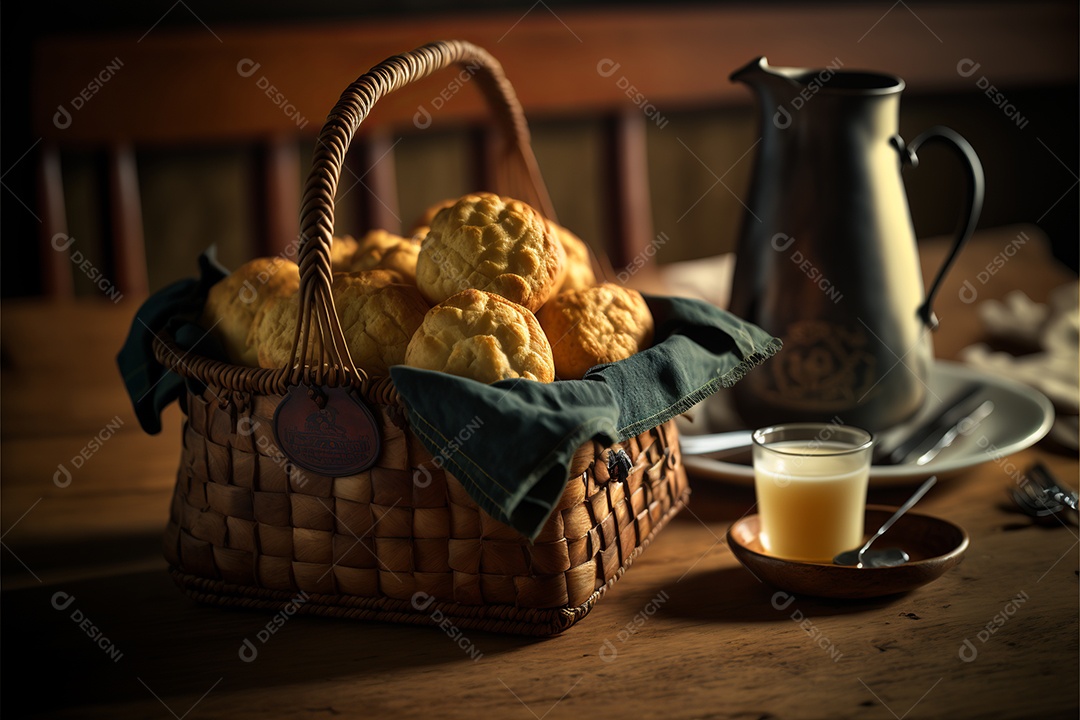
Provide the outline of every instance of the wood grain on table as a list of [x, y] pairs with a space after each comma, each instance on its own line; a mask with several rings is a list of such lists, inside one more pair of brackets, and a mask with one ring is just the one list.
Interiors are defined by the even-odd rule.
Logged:
[[[168, 576], [159, 550], [180, 451], [180, 412], [170, 407], [160, 436], [140, 431], [121, 386], [114, 364], [135, 304], [7, 302], [3, 308], [2, 483], [2, 710], [5, 717], [211, 718], [428, 717], [494, 718], [635, 717], [809, 718], [1076, 717], [1078, 705], [1078, 556], [1076, 527], [1036, 525], [1011, 510], [1004, 493], [1018, 473], [1038, 459], [1075, 487], [1080, 469], [1076, 457], [1041, 445], [942, 482], [920, 504], [920, 511], [944, 517], [968, 529], [972, 542], [964, 563], [933, 584], [902, 596], [854, 603], [798, 597], [787, 607], [736, 562], [722, 540], [728, 526], [754, 504], [751, 489], [697, 480], [689, 508], [674, 520], [585, 620], [560, 637], [544, 640], [471, 632], [452, 638], [439, 629], [293, 616], [276, 625], [272, 613], [204, 608], [181, 595]], [[978, 234], [941, 290], [936, 353], [948, 359], [980, 336], [973, 308], [957, 296], [964, 279], [974, 278], [1020, 230], [1010, 228]], [[1043, 238], [1028, 226], [1029, 242], [980, 289], [980, 300], [1020, 288], [1037, 300], [1073, 276], [1050, 260]], [[871, 502], [899, 504], [912, 488], [871, 491]], [[935, 268], [946, 247], [938, 240], [922, 244], [926, 268]], [[249, 663], [240, 656], [246, 639], [257, 651]], [[71, 471], [70, 483], [55, 476], [61, 463]]]

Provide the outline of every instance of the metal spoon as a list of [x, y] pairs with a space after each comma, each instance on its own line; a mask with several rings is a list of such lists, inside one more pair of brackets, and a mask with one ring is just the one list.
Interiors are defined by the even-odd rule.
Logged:
[[890, 529], [896, 521], [916, 504], [937, 481], [937, 475], [928, 478], [915, 492], [877, 531], [861, 548], [845, 551], [837, 555], [834, 559], [834, 564], [849, 566], [853, 565], [859, 568], [879, 568], [896, 566], [907, 562], [910, 558], [906, 552], [898, 548], [890, 548], [878, 551], [867, 552], [872, 543]]

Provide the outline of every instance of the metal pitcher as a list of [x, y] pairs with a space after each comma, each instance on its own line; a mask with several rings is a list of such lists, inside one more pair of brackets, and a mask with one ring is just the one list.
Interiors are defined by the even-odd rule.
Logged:
[[[905, 82], [896, 76], [831, 67], [816, 69], [771, 67], [762, 56], [733, 74], [731, 80], [747, 84], [756, 96], [761, 134], [738, 245], [730, 310], [784, 340], [784, 350], [733, 388], [734, 404], [747, 425], [758, 427], [777, 422], [838, 420], [878, 432], [910, 418], [924, 403], [933, 353], [930, 332], [938, 325], [931, 304], [945, 274], [973, 230], [982, 208], [984, 179], [981, 164], [971, 145], [947, 127], [930, 128], [907, 145], [898, 133], [899, 100]], [[904, 165], [918, 166], [917, 149], [930, 142], [943, 142], [959, 153], [967, 172], [967, 195], [956, 240], [928, 292], [924, 291], [914, 232], [901, 174]]]

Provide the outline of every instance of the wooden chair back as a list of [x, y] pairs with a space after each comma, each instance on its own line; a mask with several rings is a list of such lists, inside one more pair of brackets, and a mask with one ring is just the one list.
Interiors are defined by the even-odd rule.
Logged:
[[[556, 14], [540, 3], [522, 16], [507, 13], [484, 17], [359, 21], [343, 25], [260, 28], [194, 26], [184, 30], [153, 28], [145, 34], [47, 38], [34, 53], [33, 128], [40, 139], [38, 189], [46, 292], [57, 297], [72, 295], [72, 262], [55, 248], [68, 233], [62, 175], [66, 150], [101, 148], [107, 157], [109, 235], [113, 267], [106, 269], [121, 292], [140, 296], [149, 292], [136, 157], [141, 148], [213, 143], [258, 144], [255, 214], [262, 253], [277, 253], [296, 237], [299, 208], [299, 137], [314, 137], [338, 95], [362, 71], [389, 56], [439, 38], [462, 38], [487, 49], [501, 62], [530, 118], [603, 117], [606, 140], [601, 148], [607, 210], [606, 251], [613, 268], [624, 267], [644, 257], [653, 237], [646, 138], [650, 125], [665, 122], [672, 111], [749, 102], [745, 90], [728, 82], [728, 73], [758, 55], [767, 54], [776, 64], [827, 65], [845, 47], [844, 66], [888, 68], [922, 87], [966, 90], [973, 80], [956, 72], [957, 55], [981, 59], [983, 72], [1001, 86], [1071, 81], [1076, 70], [1041, 49], [1071, 31], [1066, 7], [1048, 2], [980, 7], [980, 33], [968, 32], [972, 12], [954, 4], [919, 5], [919, 20], [939, 36], [955, 39], [959, 45], [929, 43], [910, 53], [906, 17], [881, 20], [879, 7], [789, 8], [782, 13], [749, 7], [567, 11]], [[397, 186], [393, 151], [395, 132], [423, 130], [429, 123], [471, 124], [474, 147], [473, 187], [490, 187], [492, 135], [483, 100], [468, 85], [467, 68], [463, 74], [408, 87], [385, 98], [364, 125], [351, 155], [363, 188], [357, 195], [364, 225], [396, 230]]]

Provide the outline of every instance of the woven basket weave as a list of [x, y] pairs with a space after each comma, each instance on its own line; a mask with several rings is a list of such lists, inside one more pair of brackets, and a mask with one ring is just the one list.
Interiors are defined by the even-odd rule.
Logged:
[[[346, 150], [362, 120], [382, 95], [455, 62], [466, 66], [488, 99], [507, 138], [499, 185], [551, 215], [550, 202], [538, 173], [521, 108], [498, 63], [483, 50], [465, 42], [447, 40], [386, 60], [347, 88], [321, 132], [302, 205], [298, 326], [293, 358], [316, 356], [323, 361], [275, 370], [236, 366], [185, 353], [167, 337], [155, 340], [154, 354], [163, 365], [189, 379], [184, 408], [183, 450], [163, 548], [176, 582], [195, 599], [209, 603], [421, 624], [447, 619], [462, 628], [540, 635], [558, 634], [582, 618], [686, 501], [689, 491], [673, 421], [652, 429], [613, 448], [588, 441], [574, 455], [564, 496], [533, 543], [477, 507], [456, 478], [442, 469], [409, 426], [405, 411], [389, 377], [369, 378], [348, 356], [330, 290], [334, 197]], [[273, 414], [290, 386], [350, 386], [372, 411], [383, 442], [374, 467], [346, 478], [316, 475], [291, 465], [274, 441]]]

